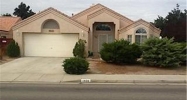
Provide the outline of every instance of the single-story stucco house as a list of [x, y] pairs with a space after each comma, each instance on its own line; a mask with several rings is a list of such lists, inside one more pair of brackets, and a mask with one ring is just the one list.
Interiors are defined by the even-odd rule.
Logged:
[[145, 21], [141, 19], [137, 21], [134, 21], [108, 8], [100, 4], [95, 4], [97, 5], [93, 5], [87, 9], [82, 11], [81, 12], [70, 17], [59, 11], [51, 7], [28, 18], [17, 23], [13, 28], [13, 37], [15, 41], [19, 44], [21, 52], [21, 56], [30, 56], [53, 57], [72, 57], [74, 53], [72, 53], [74, 46], [78, 39], [82, 39], [87, 41], [86, 46], [86, 51], [90, 51], [94, 53], [94, 55], [98, 55], [98, 53], [102, 47], [103, 42], [111, 42], [117, 39], [126, 39], [132, 43], [136, 42], [137, 43], [141, 43], [145, 40], [150, 37], [160, 37], [160, 30], [150, 23]]

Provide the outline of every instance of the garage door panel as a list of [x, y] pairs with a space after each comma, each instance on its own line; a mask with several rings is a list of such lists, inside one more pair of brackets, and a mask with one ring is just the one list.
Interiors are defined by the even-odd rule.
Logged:
[[78, 34], [24, 34], [24, 55], [27, 56], [35, 56], [52, 57], [73, 57], [73, 49], [75, 45], [75, 44], [78, 40]]

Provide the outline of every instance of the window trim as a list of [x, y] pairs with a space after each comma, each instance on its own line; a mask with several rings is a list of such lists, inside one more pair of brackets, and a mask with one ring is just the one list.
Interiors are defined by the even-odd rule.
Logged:
[[[52, 19], [49, 19], [45, 20], [42, 24], [42, 29], [60, 29], [60, 25], [59, 24], [56, 20]], [[54, 23], [59, 27], [55, 28], [47, 28], [43, 27], [50, 21], [56, 22]]]

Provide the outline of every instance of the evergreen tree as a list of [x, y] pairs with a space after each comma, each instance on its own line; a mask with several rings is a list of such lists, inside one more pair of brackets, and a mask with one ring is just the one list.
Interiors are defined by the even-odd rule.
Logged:
[[20, 49], [18, 45], [19, 44], [14, 41], [14, 40], [12, 41], [11, 41], [7, 47], [7, 55], [10, 57], [19, 57], [20, 55]]
[[163, 37], [174, 38], [174, 41], [181, 42], [185, 42], [186, 40], [186, 18], [187, 12], [185, 9], [183, 13], [179, 8], [179, 6], [177, 3], [176, 7], [177, 8], [175, 8], [170, 12], [168, 14], [165, 18], [160, 16], [158, 16], [158, 17], [154, 22], [154, 24], [156, 27], [161, 29], [161, 36]]
[[21, 17], [22, 20], [27, 18], [35, 14], [32, 10], [31, 8], [30, 10], [30, 6], [28, 6], [22, 2], [21, 2], [19, 6], [17, 7], [19, 8], [15, 8], [14, 11], [13, 15], [18, 16], [16, 17]]

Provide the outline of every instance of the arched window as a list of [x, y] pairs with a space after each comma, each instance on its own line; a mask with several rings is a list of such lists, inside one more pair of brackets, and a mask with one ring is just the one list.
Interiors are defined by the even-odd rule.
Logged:
[[48, 19], [50, 20], [45, 21], [43, 25], [43, 29], [59, 29], [59, 25], [58, 22], [52, 19]]
[[135, 43], [140, 44], [144, 42], [147, 38], [147, 33], [145, 29], [141, 28], [140, 27], [137, 31], [136, 29], [135, 38]]
[[145, 29], [141, 28], [137, 30], [136, 33], [143, 33], [143, 34], [147, 33]]
[[102, 24], [104, 23], [97, 25], [96, 27], [96, 31], [111, 31], [111, 29], [109, 25], [107, 24]]

